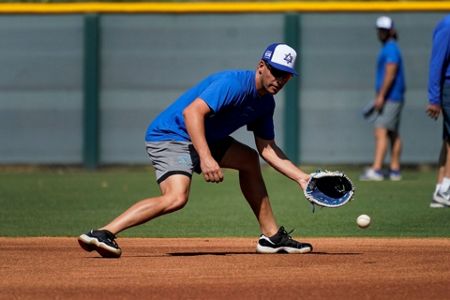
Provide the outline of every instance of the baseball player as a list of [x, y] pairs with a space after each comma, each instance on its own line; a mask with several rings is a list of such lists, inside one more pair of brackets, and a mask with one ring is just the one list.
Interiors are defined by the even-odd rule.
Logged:
[[401, 180], [400, 165], [400, 159], [402, 147], [399, 131], [400, 117], [404, 102], [405, 83], [402, 58], [400, 50], [397, 43], [397, 33], [392, 19], [386, 16], [381, 16], [376, 21], [377, 34], [380, 41], [383, 45], [378, 56], [376, 72], [376, 82], [375, 86], [376, 92], [374, 107], [378, 114], [374, 122], [375, 148], [374, 158], [372, 166], [363, 173], [359, 179], [366, 180], [380, 181], [385, 178], [382, 172], [383, 162], [390, 143], [391, 153], [389, 177], [392, 180]]
[[450, 206], [450, 160], [448, 159], [450, 148], [450, 15], [446, 15], [436, 26], [433, 33], [432, 48], [429, 71], [428, 94], [428, 105], [426, 110], [428, 115], [435, 120], [439, 117], [442, 109], [443, 119], [443, 140], [441, 153], [439, 159], [439, 167], [437, 183], [430, 205], [431, 208], [441, 208]]
[[[157, 217], [181, 209], [188, 202], [192, 173], [202, 173], [206, 182], [219, 183], [225, 178], [221, 168], [228, 168], [238, 170], [241, 191], [254, 213], [259, 224], [261, 234], [255, 250], [260, 253], [274, 253], [283, 251], [289, 253], [304, 253], [312, 251], [312, 245], [294, 240], [284, 228], [277, 225], [271, 206], [265, 184], [262, 176], [258, 154], [271, 166], [298, 184], [304, 190], [309, 176], [289, 160], [275, 142], [273, 114], [275, 107], [274, 97], [296, 73], [294, 66], [296, 58], [296, 51], [286, 44], [276, 43], [268, 46], [254, 71], [248, 70], [223, 71], [209, 76], [187, 91], [160, 114], [149, 126], [146, 133], [146, 148], [156, 173], [156, 178], [162, 195], [139, 201], [108, 224], [96, 230], [91, 230], [77, 238], [81, 247], [88, 251], [96, 250], [102, 257], [120, 257], [122, 252], [115, 240], [117, 234], [128, 228], [147, 222]], [[233, 138], [229, 135], [242, 126], [253, 132], [257, 151]]]

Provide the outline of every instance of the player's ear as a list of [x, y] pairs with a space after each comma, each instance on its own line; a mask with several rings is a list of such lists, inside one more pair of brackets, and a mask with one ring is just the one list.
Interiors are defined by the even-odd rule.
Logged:
[[259, 73], [262, 73], [262, 70], [265, 66], [265, 64], [263, 60], [260, 60], [257, 66], [257, 69]]

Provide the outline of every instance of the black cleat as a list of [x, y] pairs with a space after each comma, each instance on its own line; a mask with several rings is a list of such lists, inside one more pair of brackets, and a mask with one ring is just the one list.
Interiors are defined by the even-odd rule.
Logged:
[[313, 248], [311, 244], [307, 243], [303, 243], [293, 240], [289, 234], [293, 232], [292, 231], [288, 233], [284, 228], [285, 227], [281, 227], [276, 234], [270, 238], [262, 234], [259, 239], [256, 249], [257, 253], [306, 253], [311, 252]]
[[102, 257], [109, 258], [119, 258], [122, 252], [119, 246], [115, 241], [116, 236], [107, 230], [95, 230], [91, 229], [88, 233], [80, 235], [78, 238], [78, 242], [83, 249], [90, 252], [96, 250]]

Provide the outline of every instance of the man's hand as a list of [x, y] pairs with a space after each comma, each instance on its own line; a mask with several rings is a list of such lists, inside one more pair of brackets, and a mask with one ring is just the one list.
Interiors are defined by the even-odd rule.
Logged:
[[310, 175], [309, 174], [305, 174], [305, 176], [298, 179], [297, 181], [300, 186], [304, 191], [306, 187], [310, 178]]
[[426, 112], [429, 117], [435, 120], [437, 120], [440, 114], [441, 110], [441, 109], [440, 105], [434, 104], [429, 104], [426, 109]]
[[218, 163], [211, 155], [209, 147], [206, 140], [204, 123], [206, 115], [212, 111], [203, 99], [198, 98], [183, 110], [183, 115], [188, 133], [195, 148], [200, 158], [200, 167], [204, 177], [205, 181], [218, 183], [223, 181], [223, 173]]
[[374, 107], [376, 111], [380, 112], [383, 108], [385, 100], [383, 96], [379, 95], [380, 96], [377, 96], [374, 102]]
[[211, 157], [205, 159], [201, 159], [201, 161], [200, 165], [205, 181], [219, 183], [223, 181], [223, 173], [218, 163]]

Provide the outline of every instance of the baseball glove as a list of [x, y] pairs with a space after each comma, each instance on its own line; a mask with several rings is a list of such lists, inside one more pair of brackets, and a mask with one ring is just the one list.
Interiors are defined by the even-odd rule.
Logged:
[[334, 208], [342, 206], [349, 202], [352, 198], [354, 194], [354, 186], [352, 182], [344, 173], [337, 171], [320, 171], [310, 174], [310, 178], [304, 191], [304, 195], [314, 206], [317, 205], [321, 207], [329, 207]]

